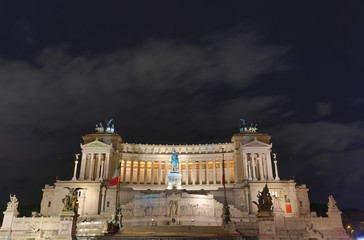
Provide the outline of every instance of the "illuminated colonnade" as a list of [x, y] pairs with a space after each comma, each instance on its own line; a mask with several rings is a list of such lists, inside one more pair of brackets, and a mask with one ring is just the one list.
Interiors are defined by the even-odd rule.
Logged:
[[256, 181], [257, 180], [273, 180], [273, 176], [271, 162], [270, 154], [259, 152], [261, 153], [255, 153], [249, 152], [251, 153], [245, 153], [244, 152], [243, 157], [244, 177], [245, 178], [243, 179]]
[[[136, 160], [121, 159], [121, 171], [120, 182], [123, 184], [139, 184], [162, 185], [167, 185], [168, 174], [172, 169], [172, 165], [167, 161], [158, 161]], [[180, 161], [179, 171], [182, 175], [182, 185], [222, 184], [222, 159], [216, 160]], [[235, 183], [234, 166], [234, 162], [232, 158], [228, 160], [224, 160], [225, 176], [225, 183]]]
[[237, 183], [245, 180], [256, 181], [260, 181], [273, 180], [273, 176], [271, 158], [271, 149], [272, 145], [261, 142], [256, 139], [247, 143], [242, 143], [238, 149], [231, 143], [226, 143], [199, 145], [161, 145], [133, 144], [123, 143], [116, 149], [110, 145], [96, 140], [82, 146], [82, 159], [79, 177], [79, 180], [98, 181], [106, 180], [110, 178], [120, 159], [121, 165], [120, 182], [123, 184], [138, 184], [167, 185], [168, 175], [172, 169], [170, 162], [171, 156], [175, 149], [179, 155], [179, 159], [180, 163], [178, 169], [182, 176], [182, 185], [222, 184], [222, 166], [221, 162], [223, 158], [222, 149], [224, 149], [224, 157], [225, 175], [226, 183]]
[[86, 180], [90, 181], [99, 180], [101, 181], [108, 178], [108, 175], [110, 163], [110, 153], [108, 152], [83, 152], [80, 173], [79, 180]]

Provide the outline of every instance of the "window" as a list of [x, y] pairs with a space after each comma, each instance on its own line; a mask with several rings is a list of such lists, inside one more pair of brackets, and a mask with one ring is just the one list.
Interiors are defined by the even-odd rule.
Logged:
[[108, 208], [110, 206], [110, 202], [108, 200], [106, 205], [107, 205]]
[[48, 202], [48, 207], [51, 207], [51, 201]]

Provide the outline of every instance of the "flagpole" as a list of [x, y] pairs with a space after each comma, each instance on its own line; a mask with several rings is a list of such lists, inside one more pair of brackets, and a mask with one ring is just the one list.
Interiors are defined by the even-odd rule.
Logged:
[[[117, 166], [117, 187], [115, 203], [115, 210], [114, 215], [112, 221], [108, 223], [108, 232], [109, 234], [113, 234], [117, 233], [122, 226], [122, 216], [120, 204], [120, 182], [121, 164], [121, 160], [119, 160], [119, 162]], [[113, 183], [109, 183], [110, 186]], [[119, 167], [120, 165], [120, 169]]]
[[[118, 176], [117, 193], [116, 203], [117, 209], [118, 218], [119, 222], [118, 225], [119, 223], [119, 228], [123, 227], [122, 226], [122, 216], [120, 204], [120, 181], [121, 171], [121, 167], [119, 170]], [[121, 160], [119, 160], [119, 164], [121, 165]]]
[[226, 192], [225, 179], [225, 175], [224, 158], [224, 148], [222, 148], [222, 175], [223, 173], [222, 178], [224, 190], [224, 199], [222, 220], [223, 220], [223, 227], [227, 227], [226, 226], [230, 221], [231, 223], [229, 207], [227, 201]]

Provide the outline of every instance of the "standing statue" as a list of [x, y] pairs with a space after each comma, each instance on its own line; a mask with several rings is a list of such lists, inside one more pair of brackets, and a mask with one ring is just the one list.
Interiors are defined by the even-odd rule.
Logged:
[[174, 171], [178, 172], [177, 167], [178, 169], [179, 163], [178, 154], [177, 154], [175, 149], [174, 148], [174, 152], [171, 157], [171, 162], [170, 162], [172, 165], [172, 172]]
[[258, 209], [258, 213], [266, 212], [271, 213], [273, 204], [271, 194], [270, 196], [269, 190], [267, 184], [266, 184], [262, 192], [259, 191], [257, 196], [258, 198], [258, 203], [255, 201], [252, 202], [257, 205]]
[[170, 201], [169, 205], [170, 209], [170, 213], [169, 216], [177, 216], [178, 214], [178, 200], [174, 200], [176, 201]]
[[62, 199], [64, 206], [62, 211], [70, 211], [76, 213], [78, 212], [78, 208], [77, 191], [84, 188], [75, 188], [63, 187], [65, 188], [69, 190], [69, 191], [65, 198]]

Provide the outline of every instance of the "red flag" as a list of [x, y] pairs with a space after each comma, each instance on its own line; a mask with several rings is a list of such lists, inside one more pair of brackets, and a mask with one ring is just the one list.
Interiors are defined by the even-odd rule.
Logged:
[[121, 163], [120, 161], [116, 170], [113, 176], [109, 181], [109, 185], [112, 186], [117, 184], [119, 180], [120, 175]]

